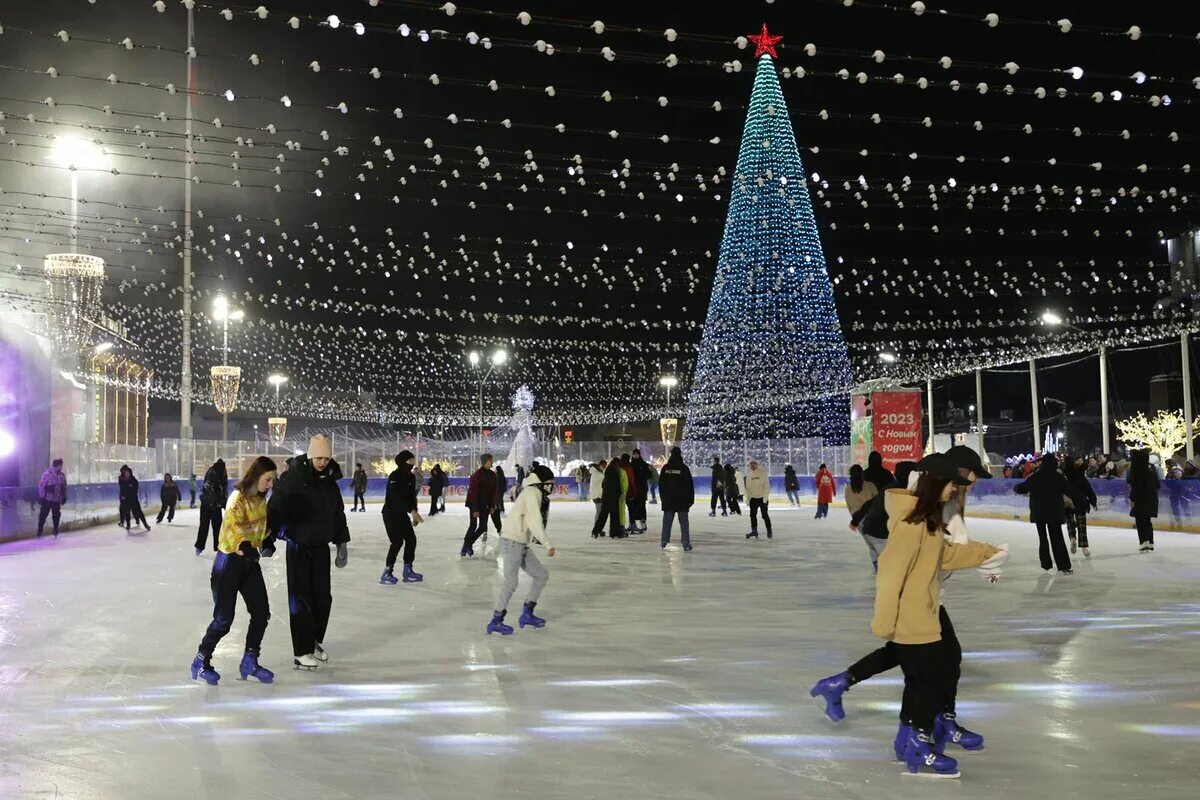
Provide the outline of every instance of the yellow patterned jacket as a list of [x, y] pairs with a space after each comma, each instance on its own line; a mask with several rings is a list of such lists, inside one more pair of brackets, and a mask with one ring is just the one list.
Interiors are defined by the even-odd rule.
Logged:
[[267, 497], [259, 493], [252, 497], [243, 496], [240, 491], [235, 489], [231, 494], [228, 500], [221, 526], [218, 546], [220, 551], [230, 555], [236, 553], [243, 542], [248, 542], [256, 549], [260, 547], [267, 534]]

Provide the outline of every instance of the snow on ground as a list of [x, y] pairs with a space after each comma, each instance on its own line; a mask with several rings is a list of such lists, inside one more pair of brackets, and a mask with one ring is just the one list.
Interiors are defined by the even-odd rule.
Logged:
[[[188, 666], [212, 611], [208, 583], [212, 557], [192, 554], [197, 512], [187, 511], [145, 536], [128, 536], [115, 525], [0, 547], [0, 797], [104, 800], [319, 797], [324, 798], [793, 798], [846, 800], [887, 797], [1191, 798], [1200, 743], [1200, 535], [1159, 534], [1157, 553], [1138, 555], [1134, 530], [1094, 529], [1091, 559], [1078, 558], [1076, 576], [1051, 578], [1039, 571], [1032, 526], [1002, 521], [974, 521], [974, 537], [1013, 545], [1013, 564], [996, 586], [966, 572], [949, 583], [946, 601], [966, 650], [959, 719], [988, 738], [986, 752], [961, 757], [961, 782], [905, 779], [889, 755], [902, 680], [898, 671], [856, 687], [847, 696], [848, 720], [838, 728], [826, 722], [806, 694], [811, 684], [878, 646], [868, 630], [873, 593], [866, 548], [837, 508], [826, 521], [811, 520], [812, 509], [774, 508], [776, 540], [746, 542], [747, 520], [693, 514], [694, 553], [660, 552], [656, 533], [621, 541], [590, 539], [591, 504], [556, 502], [550, 527], [559, 551], [539, 610], [550, 626], [504, 638], [483, 634], [498, 577], [495, 561], [456, 559], [466, 519], [461, 505], [419, 527], [421, 585], [378, 586], [386, 543], [377, 507], [351, 516], [351, 564], [335, 574], [328, 665], [311, 674], [291, 671], [283, 558], [264, 561], [274, 614], [261, 660], [278, 673], [274, 686], [235, 680], [246, 620], [244, 606], [213, 661], [224, 680], [215, 689], [188, 681]], [[519, 614], [524, 582], [509, 610]], [[661, 524], [651, 505], [651, 531]]]

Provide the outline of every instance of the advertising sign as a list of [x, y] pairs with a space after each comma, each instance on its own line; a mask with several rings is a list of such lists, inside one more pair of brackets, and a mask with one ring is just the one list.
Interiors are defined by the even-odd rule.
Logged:
[[921, 395], [919, 391], [874, 392], [871, 397], [873, 448], [881, 453], [885, 467], [893, 471], [897, 462], [904, 460], [918, 461], [923, 456]]

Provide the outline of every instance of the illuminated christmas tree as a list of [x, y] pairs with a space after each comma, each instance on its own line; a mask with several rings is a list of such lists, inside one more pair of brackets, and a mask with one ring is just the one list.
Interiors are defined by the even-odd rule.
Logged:
[[761, 35], [748, 37], [757, 45], [758, 65], [735, 173], [730, 185], [730, 203], [708, 312], [689, 397], [685, 436], [693, 440], [801, 437], [822, 437], [834, 444], [849, 440], [849, 393], [854, 382], [846, 345], [838, 318], [801, 159], [774, 64], [776, 37], [768, 34], [765, 24]]

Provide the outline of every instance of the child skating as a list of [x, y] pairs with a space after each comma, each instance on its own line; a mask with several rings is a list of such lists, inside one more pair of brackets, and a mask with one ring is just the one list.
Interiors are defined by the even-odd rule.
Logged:
[[555, 550], [547, 534], [548, 500], [554, 486], [553, 474], [547, 467], [539, 465], [527, 475], [509, 515], [509, 522], [500, 534], [499, 551], [503, 581], [497, 596], [493, 616], [487, 627], [487, 634], [513, 635], [514, 629], [504, 622], [508, 604], [518, 585], [519, 571], [523, 569], [532, 578], [532, 584], [524, 602], [523, 610], [518, 622], [522, 629], [528, 625], [537, 628], [545, 627], [545, 620], [534, 615], [534, 609], [550, 574], [532, 551], [532, 545], [539, 544], [546, 547], [548, 557], [554, 557]]

